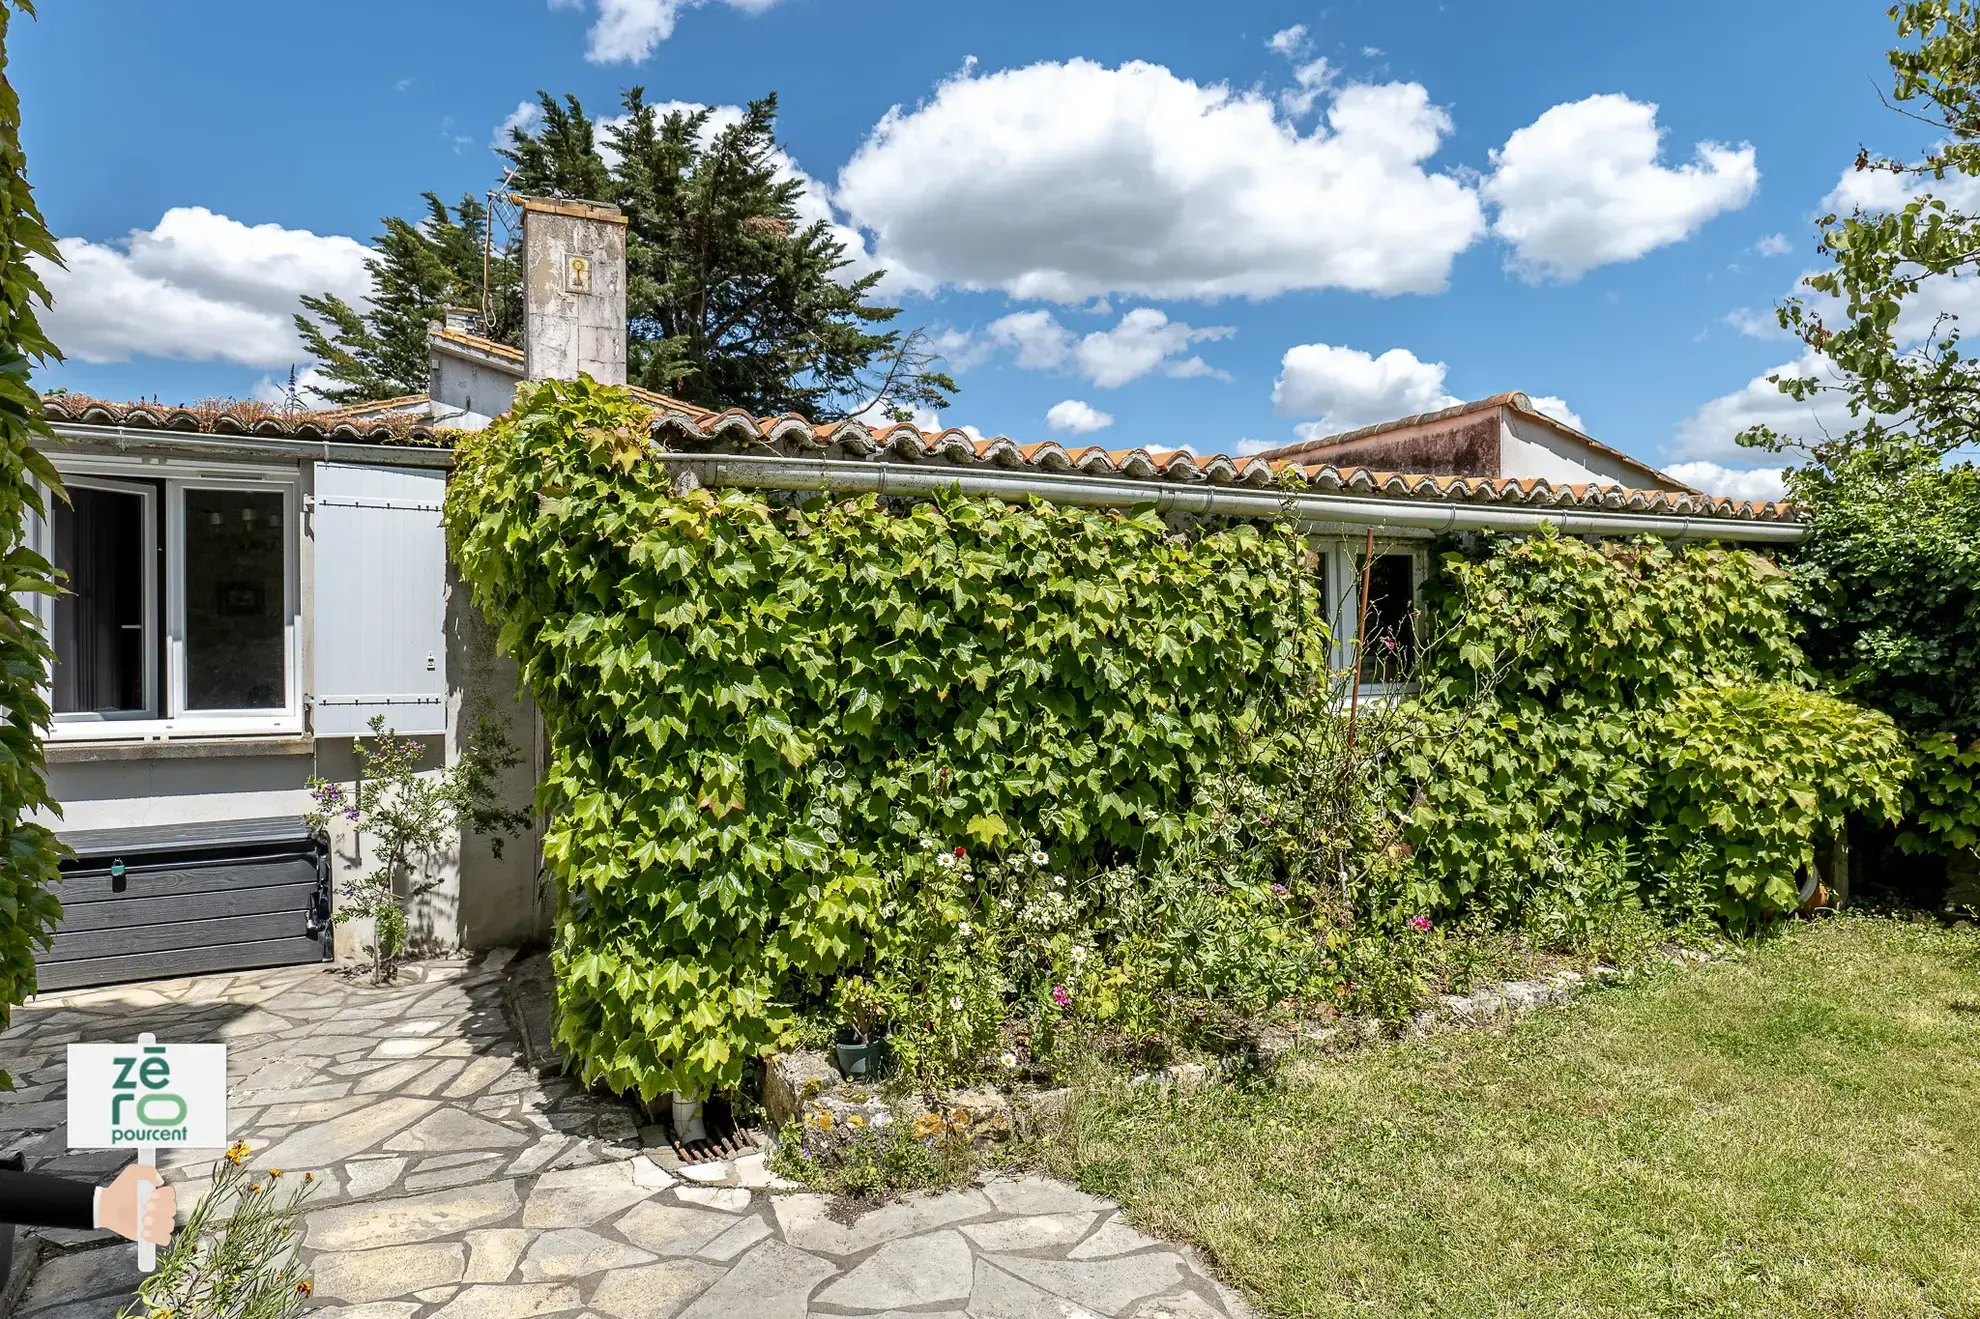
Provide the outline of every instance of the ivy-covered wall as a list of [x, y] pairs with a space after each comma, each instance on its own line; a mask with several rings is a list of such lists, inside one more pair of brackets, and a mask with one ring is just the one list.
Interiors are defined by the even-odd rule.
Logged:
[[1752, 552], [1646, 541], [1600, 543], [1543, 535], [1518, 540], [1492, 539], [1444, 556], [1426, 598], [1427, 632], [1441, 640], [1426, 656], [1424, 703], [1438, 730], [1408, 765], [1418, 799], [1409, 827], [1422, 902], [1447, 907], [1469, 903], [1512, 912], [1536, 897], [1609, 875], [1614, 886], [1679, 914], [1703, 902], [1735, 922], [1795, 908], [1799, 877], [1852, 811], [1887, 820], [1898, 814], [1913, 762], [1891, 719], [1816, 690], [1797, 642], [1794, 583], [1774, 562]]
[[581, 382], [535, 386], [509, 416], [459, 451], [446, 509], [454, 555], [544, 714], [551, 753], [538, 804], [551, 815], [544, 854], [563, 892], [554, 957], [560, 981], [560, 1041], [588, 1077], [651, 1096], [732, 1085], [760, 1052], [781, 1042], [798, 989], [858, 957], [879, 900], [881, 868], [929, 840], [972, 848], [1045, 839], [1057, 867], [1084, 870], [1139, 848], [1186, 812], [1199, 777], [1229, 766], [1236, 744], [1323, 649], [1297, 538], [1243, 526], [1179, 535], [1156, 517], [960, 498], [892, 504], [870, 497], [792, 505], [744, 491], [670, 493], [671, 474], [649, 453], [645, 413], [619, 392]]

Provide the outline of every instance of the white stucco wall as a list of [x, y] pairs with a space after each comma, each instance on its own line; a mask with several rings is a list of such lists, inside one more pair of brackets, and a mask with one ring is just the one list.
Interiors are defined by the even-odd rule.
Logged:
[[1597, 482], [1642, 488], [1647, 482], [1644, 474], [1611, 455], [1580, 445], [1546, 426], [1507, 413], [1501, 427], [1501, 472], [1508, 476], [1541, 478], [1553, 483]]

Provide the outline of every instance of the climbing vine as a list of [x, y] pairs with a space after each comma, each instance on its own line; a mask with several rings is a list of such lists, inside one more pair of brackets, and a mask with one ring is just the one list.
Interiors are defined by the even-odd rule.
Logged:
[[[48, 562], [27, 545], [28, 516], [46, 513], [37, 483], [60, 496], [60, 478], [34, 444], [51, 438], [29, 371], [60, 355], [40, 327], [36, 307], [46, 308], [50, 298], [29, 256], [59, 263], [59, 255], [34, 202], [19, 137], [19, 99], [6, 74], [6, 41], [13, 11], [9, 0], [0, 0], [0, 1030], [5, 1028], [11, 1008], [35, 989], [35, 946], [47, 946], [61, 909], [50, 889], [59, 879], [60, 848], [51, 831], [22, 817], [37, 810], [58, 810], [46, 785], [42, 739], [52, 719], [45, 692], [53, 653], [24, 596], [56, 592], [56, 575]], [[24, 14], [34, 14], [26, 0], [11, 0]]]
[[1793, 908], [1819, 840], [1834, 834], [1851, 812], [1894, 819], [1911, 769], [1911, 756], [1891, 719], [1813, 689], [1796, 642], [1793, 582], [1762, 555], [1713, 547], [1672, 548], [1651, 540], [1598, 544], [1547, 535], [1493, 542], [1444, 557], [1426, 607], [1448, 642], [1426, 658], [1424, 706], [1456, 743], [1433, 767], [1419, 754], [1411, 767], [1416, 801], [1410, 824], [1421, 902], [1515, 910], [1625, 856], [1624, 895], [1684, 916], [1701, 904], [1736, 922]]
[[946, 496], [914, 503], [869, 497], [778, 500], [748, 491], [683, 490], [647, 434], [647, 415], [622, 392], [582, 382], [547, 382], [522, 394], [513, 412], [459, 450], [446, 515], [454, 556], [543, 712], [550, 756], [537, 803], [551, 820], [543, 850], [561, 891], [554, 957], [560, 981], [558, 1038], [590, 1079], [641, 1092], [701, 1094], [738, 1081], [750, 1060], [784, 1042], [798, 990], [863, 957], [888, 870], [934, 841], [991, 850], [1042, 840], [1054, 866], [1083, 871], [1155, 846], [1188, 813], [1196, 786], [1267, 722], [1272, 703], [1320, 654], [1298, 542], [1291, 532], [1236, 526], [1180, 533], [1157, 516]]

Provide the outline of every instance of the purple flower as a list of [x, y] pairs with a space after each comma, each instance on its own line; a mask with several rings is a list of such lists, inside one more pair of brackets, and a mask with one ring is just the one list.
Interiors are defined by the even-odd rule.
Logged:
[[1281, 898], [1285, 897], [1289, 894], [1289, 890], [1288, 886], [1282, 883], [1274, 883], [1270, 886], [1273, 894]]
[[1051, 997], [1055, 1004], [1062, 1008], [1069, 1006], [1072, 996], [1069, 990], [1063, 985], [1056, 985], [1051, 992]]
[[1432, 923], [1429, 917], [1420, 914], [1410, 919], [1408, 923], [1412, 928], [1420, 932], [1428, 932], [1432, 927]]

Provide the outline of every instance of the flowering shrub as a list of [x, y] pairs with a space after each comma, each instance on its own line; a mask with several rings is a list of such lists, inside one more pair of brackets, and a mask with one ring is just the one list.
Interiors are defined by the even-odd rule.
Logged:
[[[445, 512], [454, 558], [518, 665], [545, 721], [549, 759], [538, 797], [550, 820], [543, 851], [561, 892], [555, 948], [560, 1042], [588, 1079], [654, 1097], [669, 1090], [695, 1096], [737, 1082], [758, 1055], [787, 1041], [799, 992], [867, 958], [893, 874], [939, 870], [921, 839], [987, 850], [1037, 835], [1069, 878], [1165, 844], [1192, 809], [1199, 786], [1301, 673], [1322, 666], [1308, 580], [1292, 533], [1239, 526], [1177, 532], [1156, 515], [950, 497], [921, 501], [771, 497], [739, 490], [681, 492], [651, 441], [647, 413], [623, 391], [583, 382], [547, 382], [521, 394], [513, 411], [459, 448]], [[957, 1055], [979, 1046], [990, 990], [960, 973], [964, 947], [942, 943], [919, 979], [931, 1025], [918, 1047]], [[943, 1022], [932, 1009], [960, 998]]]
[[313, 1288], [297, 1253], [301, 1241], [294, 1231], [317, 1184], [313, 1173], [294, 1178], [275, 1168], [258, 1175], [248, 1168], [249, 1147], [237, 1141], [215, 1165], [211, 1187], [176, 1231], [171, 1244], [158, 1252], [155, 1271], [140, 1282], [136, 1300], [122, 1311], [119, 1319], [292, 1319], [307, 1307]]

